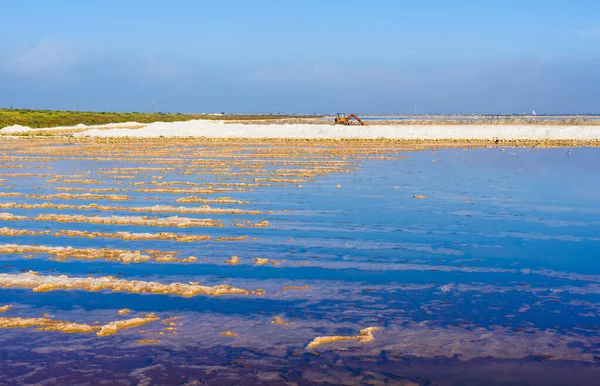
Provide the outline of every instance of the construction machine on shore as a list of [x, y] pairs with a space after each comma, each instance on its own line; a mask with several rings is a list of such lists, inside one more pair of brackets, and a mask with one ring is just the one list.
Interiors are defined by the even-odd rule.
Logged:
[[351, 114], [347, 116], [346, 115], [345, 113], [337, 113], [337, 115], [335, 119], [335, 124], [351, 125], [350, 119], [354, 119], [362, 126], [364, 126], [364, 124], [355, 114]]

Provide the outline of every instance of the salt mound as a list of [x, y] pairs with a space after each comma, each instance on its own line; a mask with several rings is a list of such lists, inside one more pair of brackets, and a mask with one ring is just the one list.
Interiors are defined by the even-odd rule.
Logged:
[[125, 122], [123, 123], [114, 123], [94, 125], [87, 126], [87, 125], [81, 123], [74, 126], [62, 126], [47, 128], [31, 128], [26, 126], [16, 125], [8, 126], [0, 129], [0, 134], [4, 134], [21, 133], [33, 131], [57, 131], [77, 129], [84, 129], [88, 128], [93, 129], [99, 129], [103, 128], [105, 129], [129, 127], [141, 127], [145, 125], [137, 122]]
[[133, 127], [145, 126], [145, 124], [133, 121], [129, 121], [131, 122], [114, 123], [102, 124], [88, 126], [86, 127], [95, 128], [105, 128], [107, 127], [112, 128]]
[[244, 124], [205, 120], [191, 120], [180, 122], [156, 122], [139, 129], [89, 130], [75, 134], [73, 136], [100, 137], [134, 137], [143, 138], [176, 137], [244, 138], [256, 138], [339, 139], [422, 139], [491, 140], [495, 139], [506, 140], [550, 140], [554, 139], [571, 140], [600, 140], [600, 126], [555, 126], [533, 125], [396, 125], [350, 126], [327, 124], [314, 125], [310, 124]]
[[32, 130], [30, 127], [18, 125], [11, 125], [13, 126], [8, 126], [1, 129], [0, 130], [1, 134], [10, 133], [18, 133], [27, 132]]
[[122, 123], [112, 123], [92, 125], [86, 125], [81, 123], [74, 126], [64, 126], [49, 128], [42, 128], [36, 130], [60, 130], [79, 129], [83, 129], [87, 128], [92, 129], [106, 128], [112, 128], [135, 127], [140, 127], [145, 125], [138, 122], [124, 122]]

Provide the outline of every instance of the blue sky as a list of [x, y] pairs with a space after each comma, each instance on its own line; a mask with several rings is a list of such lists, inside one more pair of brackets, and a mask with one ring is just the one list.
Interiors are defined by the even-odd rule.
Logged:
[[150, 111], [154, 100], [157, 112], [283, 112], [316, 113], [343, 111], [362, 113], [513, 113], [537, 111], [547, 113], [600, 113], [600, 1], [590, 0], [451, 0], [373, 1], [331, 0], [227, 0], [213, 1], [91, 0], [3, 1], [0, 34], [0, 107], [133, 111]]

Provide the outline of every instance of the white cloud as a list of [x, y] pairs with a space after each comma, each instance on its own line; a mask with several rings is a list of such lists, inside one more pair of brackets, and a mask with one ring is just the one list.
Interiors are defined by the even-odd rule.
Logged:
[[40, 75], [50, 78], [63, 78], [68, 75], [78, 62], [79, 60], [71, 47], [65, 44], [44, 39], [37, 44], [11, 53], [6, 53], [0, 61], [0, 69], [6, 72], [25, 76]]

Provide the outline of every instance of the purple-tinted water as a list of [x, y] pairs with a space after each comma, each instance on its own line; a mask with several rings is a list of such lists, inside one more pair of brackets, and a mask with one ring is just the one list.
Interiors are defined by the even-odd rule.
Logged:
[[[0, 236], [0, 244], [9, 244], [175, 251], [182, 257], [195, 256], [200, 260], [191, 264], [146, 262], [130, 264], [100, 260], [52, 261], [45, 253], [26, 260], [23, 254], [0, 254], [0, 274], [18, 274], [32, 269], [42, 275], [95, 276], [106, 275], [144, 281], [219, 284], [266, 291], [263, 296], [184, 297], [167, 295], [77, 291], [34, 292], [23, 288], [0, 289], [0, 305], [13, 305], [1, 317], [42, 317], [92, 324], [118, 320], [117, 309], [130, 308], [129, 318], [153, 312], [162, 319], [176, 317], [172, 331], [162, 322], [151, 323], [107, 337], [25, 329], [0, 329], [0, 384], [215, 384], [428, 384], [451, 385], [476, 384], [591, 384], [598, 379], [600, 292], [600, 208], [599, 149], [591, 148], [537, 150], [488, 148], [398, 152], [409, 158], [394, 160], [358, 159], [349, 173], [333, 173], [316, 177], [314, 182], [281, 185], [225, 194], [235, 199], [250, 201], [242, 209], [260, 209], [261, 215], [181, 215], [188, 217], [269, 221], [269, 228], [166, 228], [30, 221], [4, 222], [2, 226], [29, 230], [64, 229], [110, 232], [171, 232], [220, 236], [248, 236], [247, 241], [179, 243], [171, 240], [136, 241], [102, 238], [39, 236]], [[89, 178], [103, 178], [98, 168], [137, 166], [135, 162], [57, 160], [49, 163], [56, 173], [91, 170]], [[7, 179], [2, 191], [48, 194], [57, 192], [40, 177], [0, 177]], [[116, 204], [126, 206], [172, 205], [182, 195], [127, 192], [135, 199]], [[316, 336], [353, 336], [366, 327], [377, 327], [372, 342], [344, 341], [306, 348]], [[209, 175], [184, 176], [168, 171], [161, 181], [217, 181]], [[56, 209], [12, 209], [1, 211], [32, 217], [41, 213], [58, 213]], [[133, 215], [125, 211], [87, 211], [85, 215]], [[35, 203], [41, 200], [4, 196], [1, 202]], [[258, 266], [251, 261], [257, 256], [275, 260], [280, 264]], [[29, 164], [22, 169], [2, 169], [2, 173], [40, 172]], [[238, 265], [227, 265], [224, 260], [234, 255], [241, 257]], [[79, 214], [83, 211], [64, 209], [59, 214]], [[281, 317], [288, 325], [273, 324], [274, 317]], [[69, 204], [88, 204], [92, 201], [69, 200]], [[219, 335], [224, 330], [236, 333], [235, 337]], [[101, 186], [123, 188], [112, 181]], [[308, 288], [284, 290], [285, 285]], [[159, 341], [140, 344], [139, 340]]]

